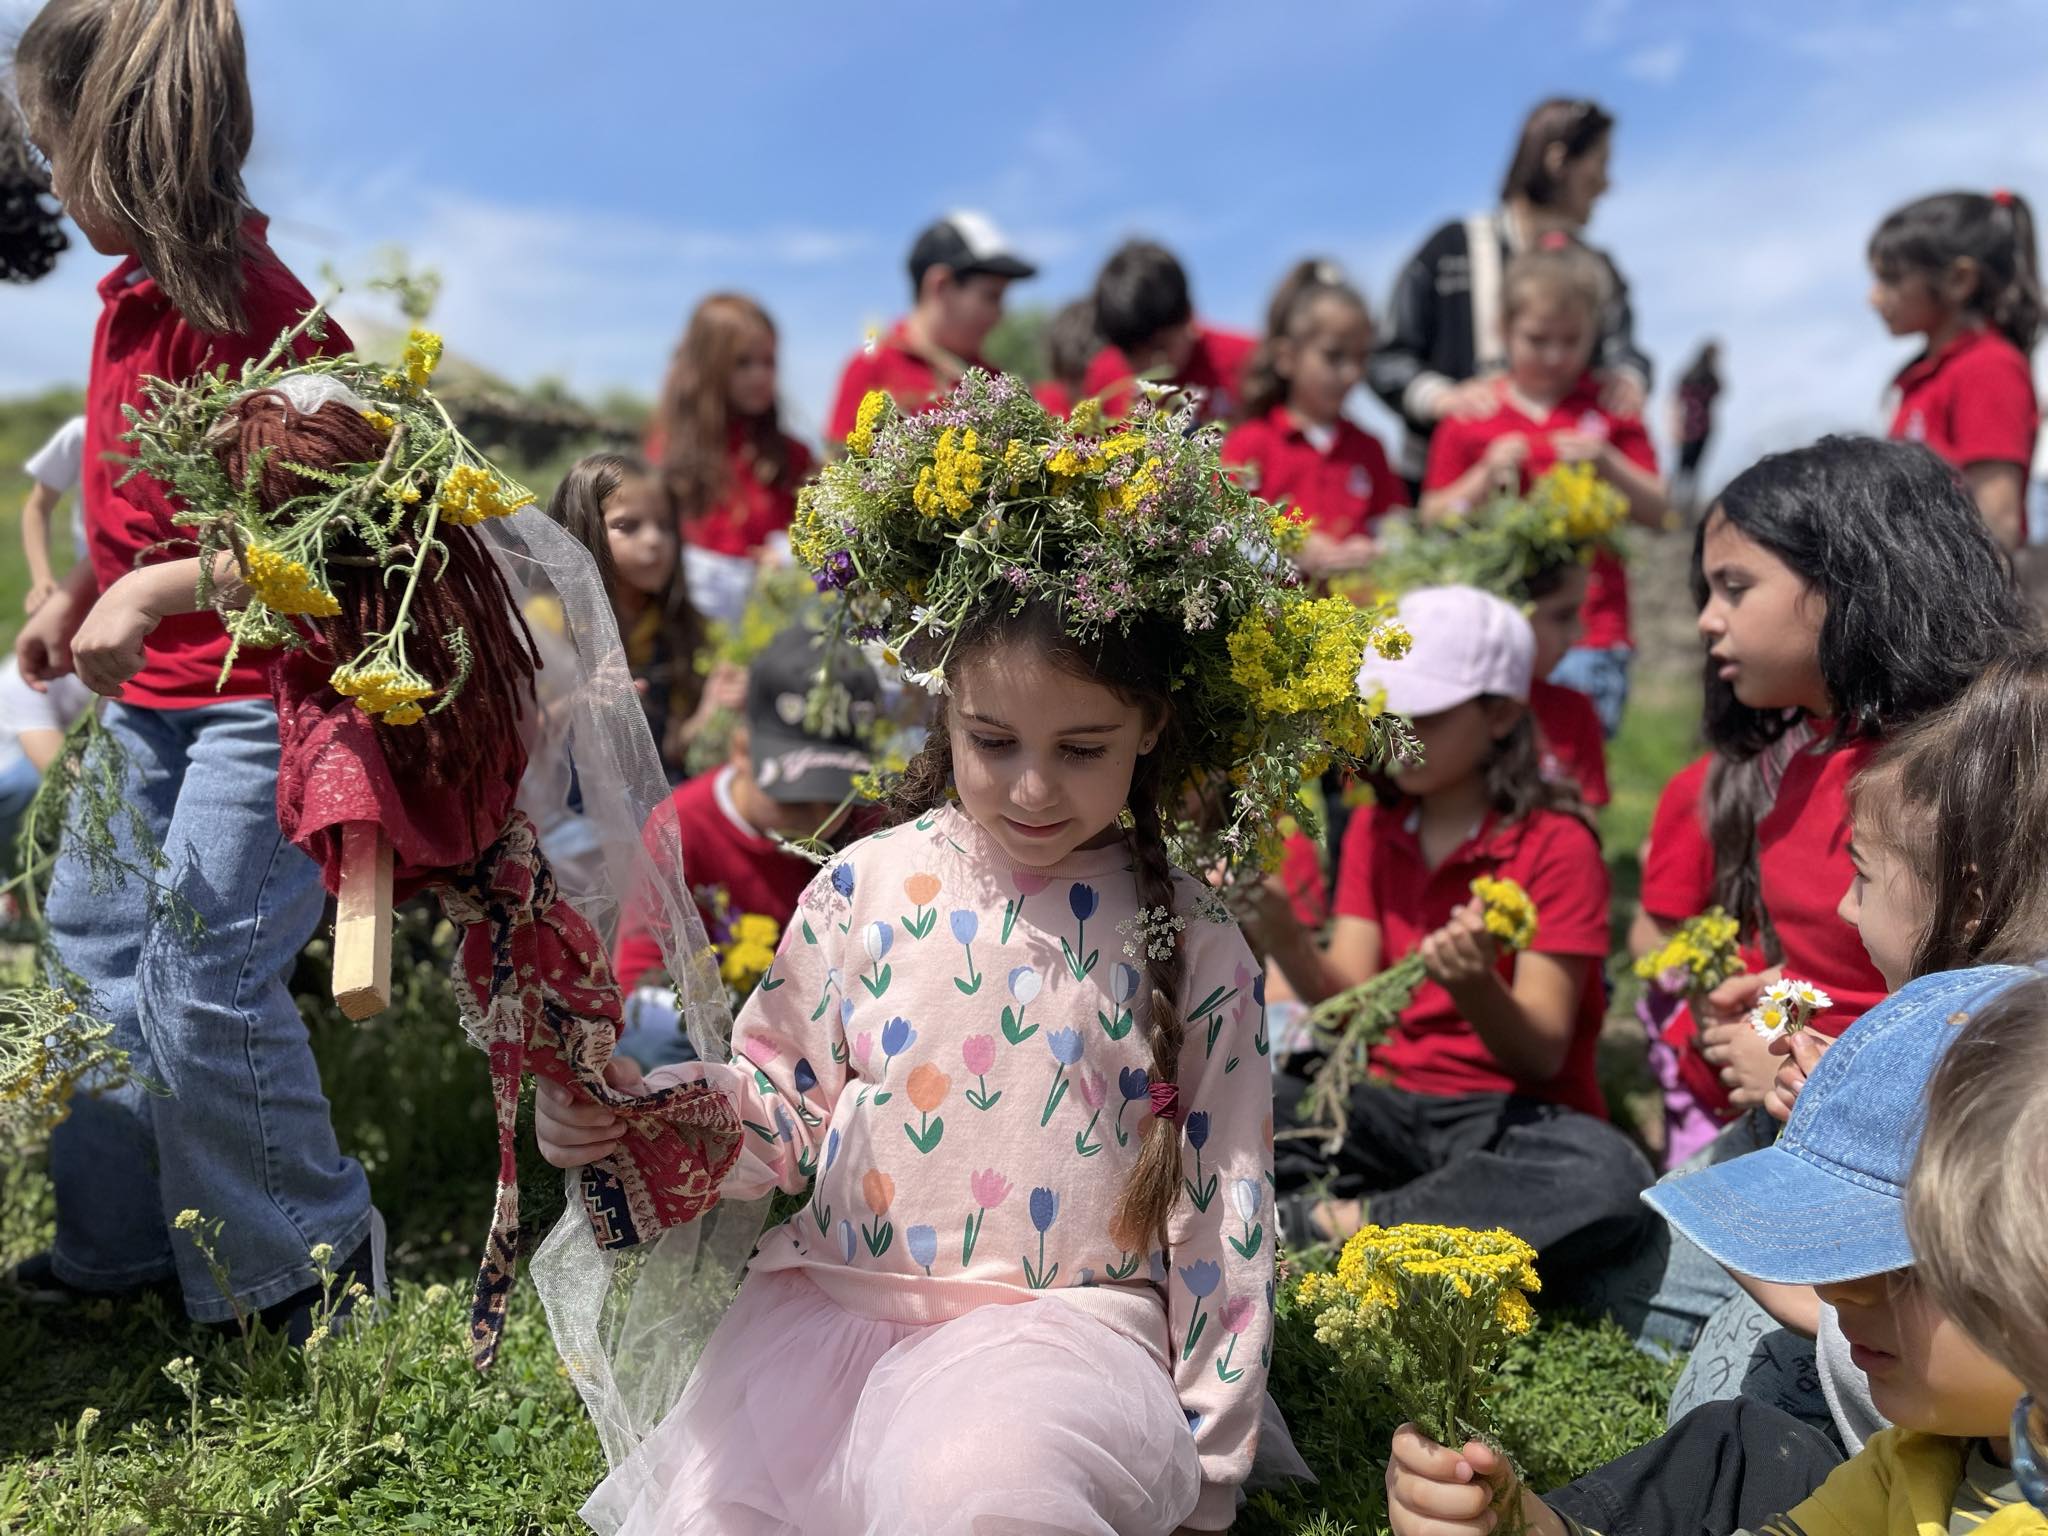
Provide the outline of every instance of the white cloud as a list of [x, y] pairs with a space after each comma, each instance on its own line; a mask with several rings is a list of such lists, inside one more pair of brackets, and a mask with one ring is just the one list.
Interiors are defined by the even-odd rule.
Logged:
[[1683, 69], [1688, 55], [1688, 45], [1682, 40], [1674, 40], [1643, 48], [1632, 53], [1622, 61], [1622, 70], [1630, 77], [1653, 85], [1667, 85], [1675, 81]]

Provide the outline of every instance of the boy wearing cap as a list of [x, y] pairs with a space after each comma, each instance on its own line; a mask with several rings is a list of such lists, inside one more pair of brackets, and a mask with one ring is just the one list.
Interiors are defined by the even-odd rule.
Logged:
[[[2008, 1536], [2048, 1531], [2048, 1521], [2023, 1500], [2012, 1472], [2008, 1431], [2022, 1387], [1939, 1310], [1915, 1275], [1903, 1201], [1936, 1065], [1974, 1014], [2035, 973], [2014, 967], [1985, 967], [1917, 978], [1855, 1023], [1813, 1070], [1776, 1145], [1659, 1186], [1643, 1197], [1716, 1259], [1758, 1279], [1813, 1286], [1836, 1309], [1878, 1407], [1893, 1423], [1846, 1463], [1820, 1433], [1755, 1402], [1716, 1403], [1695, 1411], [1663, 1437], [1543, 1499], [1515, 1490], [1527, 1530], [1545, 1536], [1632, 1532], [1761, 1532], [1771, 1536], [1912, 1536], [1969, 1530]], [[1498, 1452], [1475, 1441], [1453, 1451], [1405, 1426], [1396, 1434], [1387, 1471], [1390, 1528], [1396, 1536], [1449, 1536], [1493, 1530], [1497, 1495], [1516, 1488], [1513, 1470]]]
[[[1593, 1062], [1604, 1010], [1601, 968], [1609, 943], [1609, 880], [1594, 833], [1567, 807], [1576, 796], [1544, 780], [1527, 705], [1535, 640], [1528, 622], [1510, 603], [1469, 587], [1410, 591], [1398, 610], [1415, 643], [1401, 662], [1368, 661], [1359, 683], [1413, 722], [1426, 756], [1397, 766], [1373, 807], [1353, 817], [1340, 852], [1333, 926], [1325, 949], [1295, 921], [1282, 890], [1270, 888], [1250, 928], [1304, 1003], [1316, 1004], [1419, 952], [1428, 974], [1392, 1033], [1371, 1053], [1376, 1082], [1351, 1091], [1347, 1137], [1332, 1154], [1317, 1139], [1283, 1139], [1275, 1168], [1288, 1241], [1341, 1240], [1368, 1220], [1508, 1228], [1538, 1249], [1547, 1291], [1555, 1295], [1635, 1243], [1649, 1220], [1637, 1200], [1651, 1172], [1636, 1148], [1608, 1122]], [[1512, 879], [1527, 892], [1538, 912], [1533, 942], [1522, 954], [1502, 953], [1488, 935], [1470, 885], [1479, 877]], [[1309, 1052], [1279, 1063], [1276, 1125], [1292, 1125], [1319, 1060]]]
[[[722, 922], [741, 914], [764, 915], [785, 926], [817, 865], [776, 842], [776, 835], [794, 839], [818, 834], [838, 817], [856, 776], [871, 766], [863, 741], [877, 714], [880, 687], [871, 667], [850, 647], [840, 647], [831, 658], [830, 678], [844, 702], [824, 731], [815, 733], [806, 722], [807, 700], [820, 667], [819, 637], [798, 625], [782, 632], [749, 666], [743, 724], [734, 733], [729, 762], [680, 785], [656, 819], [672, 817], [680, 841], [685, 875], [708, 931], [716, 942]], [[622, 989], [630, 990], [665, 965], [647, 912], [638, 905], [622, 925], [612, 964]], [[724, 919], [718, 914], [718, 894], [724, 896]]]
[[848, 361], [842, 375], [826, 426], [827, 451], [836, 456], [855, 425], [860, 403], [870, 391], [883, 390], [907, 413], [921, 412], [947, 393], [969, 368], [988, 368], [979, 352], [1002, 315], [1004, 296], [1010, 282], [1035, 276], [1036, 267], [1018, 256], [996, 226], [981, 213], [961, 209], [934, 223], [918, 235], [908, 260], [913, 306], [910, 313]]
[[1258, 345], [1251, 336], [1210, 326], [1196, 319], [1186, 273], [1171, 252], [1154, 242], [1133, 239], [1112, 254], [1098, 276], [1094, 294], [1095, 326], [1107, 345], [1090, 363], [1082, 385], [1084, 396], [1100, 396], [1107, 414], [1120, 417], [1129, 410], [1134, 378], [1163, 371], [1165, 383], [1195, 397], [1201, 422], [1234, 420], [1243, 393], [1242, 378]]

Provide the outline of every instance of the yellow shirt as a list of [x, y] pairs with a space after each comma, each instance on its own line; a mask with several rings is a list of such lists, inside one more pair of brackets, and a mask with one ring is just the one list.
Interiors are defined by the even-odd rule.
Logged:
[[1760, 1536], [1948, 1536], [1968, 1531], [1984, 1536], [2048, 1536], [2048, 1519], [2018, 1496], [2007, 1475], [1983, 1454], [1980, 1443], [1892, 1428], [1872, 1437], [1863, 1452], [1838, 1467], [1807, 1501], [1761, 1527]]

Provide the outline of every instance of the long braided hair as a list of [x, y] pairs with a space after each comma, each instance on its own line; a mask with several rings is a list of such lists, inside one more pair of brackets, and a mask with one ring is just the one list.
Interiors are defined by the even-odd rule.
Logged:
[[[1006, 596], [995, 600], [964, 622], [946, 665], [950, 675], [969, 661], [999, 647], [1030, 645], [1047, 665], [1105, 687], [1143, 712], [1160, 733], [1153, 750], [1138, 758], [1129, 792], [1124, 837], [1132, 859], [1139, 903], [1146, 912], [1176, 912], [1175, 875], [1165, 840], [1163, 766], [1173, 758], [1178, 725], [1170, 703], [1168, 667], [1176, 649], [1161, 626], [1140, 623], [1129, 632], [1082, 643], [1068, 633], [1057, 601], [1035, 600], [1014, 609]], [[1140, 1139], [1138, 1162], [1124, 1185], [1112, 1223], [1112, 1236], [1129, 1250], [1166, 1245], [1169, 1221], [1183, 1188], [1178, 1115], [1154, 1114]], [[1155, 954], [1147, 943], [1142, 957], [1146, 998], [1143, 1018], [1151, 1049], [1148, 1075], [1152, 1083], [1178, 1086], [1185, 1022], [1181, 1004], [1187, 971], [1182, 943], [1175, 943]], [[907, 820], [947, 802], [954, 768], [946, 696], [940, 696], [928, 738], [899, 781], [891, 806]], [[931, 657], [910, 659], [929, 667]]]
[[[516, 749], [523, 706], [531, 699], [538, 654], [497, 564], [474, 529], [442, 522], [435, 533], [444, 558], [427, 570], [407, 613], [409, 655], [431, 681], [452, 682], [462, 650], [468, 652], [468, 674], [449, 709], [429, 713], [411, 726], [377, 726], [378, 740], [399, 783], [478, 788], [504, 773], [504, 752]], [[252, 491], [263, 510], [271, 512], [313, 487], [290, 464], [327, 469], [379, 461], [387, 448], [384, 433], [343, 402], [330, 400], [311, 412], [301, 412], [279, 391], [264, 389], [235, 402], [216, 429], [216, 456], [233, 484]], [[343, 611], [337, 616], [299, 620], [316, 634], [323, 659], [333, 665], [352, 658], [395, 621], [401, 594], [360, 541], [348, 534], [330, 545], [327, 577]], [[407, 528], [391, 535], [402, 549], [416, 536]]]

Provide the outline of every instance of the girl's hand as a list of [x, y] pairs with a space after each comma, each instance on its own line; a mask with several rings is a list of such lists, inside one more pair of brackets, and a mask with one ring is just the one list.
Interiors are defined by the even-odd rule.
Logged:
[[1823, 1055], [1835, 1043], [1833, 1039], [1808, 1029], [1786, 1035], [1768, 1044], [1772, 1056], [1782, 1058], [1772, 1085], [1765, 1098], [1765, 1107], [1779, 1122], [1787, 1121], [1806, 1080]]
[[1498, 405], [1499, 397], [1497, 386], [1493, 378], [1474, 378], [1454, 385], [1441, 398], [1440, 418], [1471, 419], [1482, 419], [1493, 414]]
[[[579, 1101], [566, 1088], [543, 1078], [537, 1082], [535, 1106], [536, 1138], [545, 1161], [559, 1168], [573, 1168], [603, 1159], [617, 1149], [624, 1136], [624, 1123], [612, 1111], [599, 1103]], [[614, 1056], [606, 1066], [604, 1077], [611, 1086], [625, 1093], [637, 1093], [645, 1087], [640, 1067], [629, 1058]]]
[[83, 616], [78, 597], [60, 586], [37, 608], [18, 635], [14, 650], [21, 679], [37, 692], [46, 692], [49, 681], [73, 672], [72, 640]]
[[1504, 1491], [1520, 1500], [1527, 1531], [1545, 1536], [1560, 1536], [1563, 1524], [1551, 1509], [1521, 1490], [1511, 1464], [1500, 1452], [1480, 1441], [1468, 1441], [1460, 1452], [1435, 1443], [1411, 1424], [1404, 1424], [1395, 1432], [1385, 1474], [1389, 1526], [1392, 1536], [1487, 1536], [1499, 1523], [1496, 1501]]
[[1377, 545], [1369, 535], [1358, 534], [1339, 539], [1323, 534], [1311, 533], [1296, 555], [1296, 562], [1305, 573], [1313, 577], [1324, 577], [1335, 573], [1362, 569], [1369, 565], [1377, 551]]
[[1591, 462], [1597, 467], [1605, 463], [1612, 450], [1611, 441], [1603, 435], [1575, 430], [1564, 430], [1552, 434], [1550, 441], [1560, 463]]
[[1495, 439], [1487, 445], [1481, 460], [1487, 469], [1498, 475], [1504, 475], [1510, 472], [1518, 473], [1521, 465], [1528, 459], [1529, 443], [1525, 435], [1512, 434]]
[[1605, 375], [1601, 389], [1600, 399], [1603, 410], [1616, 416], [1640, 416], [1647, 402], [1645, 388], [1639, 376], [1631, 372], [1618, 372]]
[[117, 696], [122, 685], [142, 669], [145, 661], [144, 642], [164, 618], [152, 599], [152, 587], [156, 585], [155, 574], [146, 569], [130, 572], [108, 587], [85, 615], [70, 642], [72, 664], [80, 680], [100, 695]]
[[1452, 993], [1488, 977], [1497, 981], [1498, 946], [1485, 927], [1483, 904], [1476, 896], [1455, 912], [1448, 923], [1423, 939], [1418, 949], [1427, 974]]

